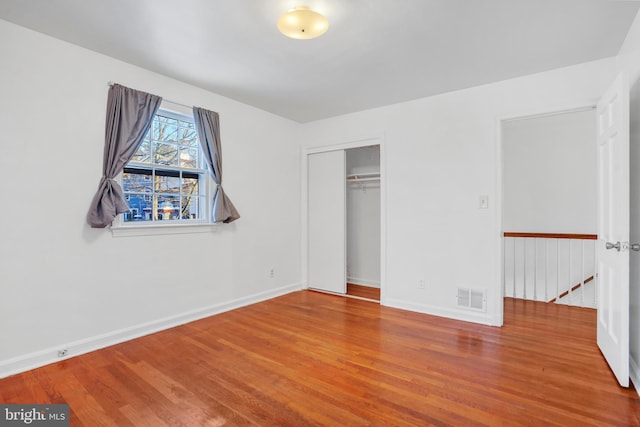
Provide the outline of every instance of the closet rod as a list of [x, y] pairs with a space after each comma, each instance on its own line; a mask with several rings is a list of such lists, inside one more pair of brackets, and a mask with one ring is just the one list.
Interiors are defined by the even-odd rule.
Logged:
[[379, 179], [380, 177], [380, 173], [378, 172], [371, 172], [373, 173], [368, 173], [352, 174], [347, 176], [347, 179], [350, 180], [368, 178], [375, 178]]
[[[167, 99], [163, 98], [162, 101], [177, 105], [183, 107], [187, 108], [190, 110], [194, 109], [193, 108], [193, 106], [191, 106], [174, 101]], [[117, 82], [109, 81], [107, 82], [109, 87], [113, 86]]]
[[365, 177], [361, 178], [357, 177], [359, 178], [348, 178], [347, 181], [352, 182], [361, 182], [376, 181], [380, 181], [380, 178], [378, 177]]

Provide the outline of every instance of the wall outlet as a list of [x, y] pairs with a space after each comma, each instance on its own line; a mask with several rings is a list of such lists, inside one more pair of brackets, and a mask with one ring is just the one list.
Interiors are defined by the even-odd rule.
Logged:
[[274, 278], [275, 276], [275, 270], [272, 266], [269, 271], [268, 276], [270, 278]]
[[418, 282], [417, 287], [420, 289], [425, 289], [425, 281], [424, 279], [420, 279]]
[[61, 349], [63, 350], [59, 350], [57, 354], [59, 358], [60, 357], [65, 357], [68, 353], [68, 349]]

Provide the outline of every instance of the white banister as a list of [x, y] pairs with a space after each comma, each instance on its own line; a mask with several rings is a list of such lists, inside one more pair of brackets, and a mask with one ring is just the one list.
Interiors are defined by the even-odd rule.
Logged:
[[560, 267], [559, 269], [560, 261], [560, 239], [556, 239], [556, 296], [556, 300], [560, 300], [560, 291], [559, 287], [560, 279]]
[[515, 240], [513, 240], [513, 295], [517, 294], [516, 293], [516, 247]]
[[523, 241], [523, 299], [527, 299], [527, 288], [526, 261], [526, 241], [527, 240]]
[[573, 302], [573, 285], [571, 280], [572, 276], [572, 260], [573, 262], [572, 253], [572, 241], [568, 239], [568, 249], [569, 253], [568, 262], [568, 274], [567, 278], [568, 288], [568, 299], [570, 303]]
[[[595, 307], [597, 294], [595, 287], [597, 283], [596, 260], [597, 253], [595, 244], [597, 236], [589, 234], [505, 233], [503, 245], [504, 263], [504, 281], [503, 288], [506, 297], [511, 297], [587, 307]], [[551, 300], [549, 295], [555, 295]]]
[[534, 262], [533, 281], [534, 285], [533, 290], [533, 299], [537, 301], [537, 266], [538, 254], [537, 247], [538, 239], [534, 239]]

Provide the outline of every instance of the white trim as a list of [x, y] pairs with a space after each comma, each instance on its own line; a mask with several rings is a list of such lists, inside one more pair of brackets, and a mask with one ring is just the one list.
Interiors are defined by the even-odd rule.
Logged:
[[[6, 360], [0, 361], [0, 378], [2, 378], [63, 360], [103, 348], [191, 322], [225, 312], [267, 300], [293, 292], [302, 290], [300, 282], [290, 285], [217, 304], [148, 322], [69, 343], [62, 343], [56, 346]], [[67, 357], [58, 357], [57, 352], [61, 349], [68, 349]]]
[[583, 102], [567, 105], [544, 107], [533, 109], [523, 110], [519, 112], [507, 113], [499, 117], [499, 122], [516, 120], [550, 116], [558, 115], [567, 113], [578, 112], [586, 110], [595, 109], [598, 99], [590, 99]]
[[507, 122], [539, 118], [552, 117], [563, 114], [577, 113], [578, 112], [596, 110], [595, 102], [593, 105], [587, 105], [575, 107], [567, 107], [558, 109], [554, 109], [549, 111], [535, 112], [523, 115], [519, 115], [511, 117], [505, 118], [501, 121]]
[[344, 150], [369, 146], [381, 145], [381, 142], [384, 141], [384, 134], [373, 136], [365, 137], [347, 141], [337, 142], [325, 145], [311, 146], [305, 148], [305, 155], [331, 151]]
[[385, 134], [382, 134], [379, 138], [380, 162], [380, 248], [380, 303], [383, 304], [385, 300], [387, 292], [386, 290], [387, 276], [387, 237], [387, 200], [386, 196], [387, 182], [387, 165], [386, 161], [387, 157], [386, 149]]
[[211, 233], [216, 231], [217, 225], [209, 223], [187, 223], [173, 224], [151, 225], [146, 224], [144, 225], [116, 225], [111, 226], [111, 229], [113, 237], [139, 236], [162, 235], [184, 234], [203, 233]]
[[477, 324], [500, 327], [501, 325], [499, 317], [479, 314], [465, 310], [460, 310], [425, 304], [416, 303], [393, 299], [387, 299], [383, 305], [386, 306], [425, 314], [435, 316], [442, 317], [451, 320], [470, 322]]
[[347, 282], [355, 285], [359, 285], [371, 287], [380, 288], [380, 281], [378, 280], [365, 279], [363, 278], [351, 277], [347, 276]]
[[[504, 272], [504, 249], [503, 226], [503, 198], [504, 194], [503, 175], [503, 155], [502, 124], [506, 119], [496, 118], [496, 153], [497, 165], [495, 189], [495, 221], [494, 229], [499, 231], [496, 243], [496, 253], [498, 254], [496, 262], [497, 282], [500, 288], [497, 292], [494, 292], [494, 302], [495, 307], [493, 311], [497, 316], [497, 326], [504, 326], [504, 285], [505, 281]], [[491, 296], [487, 295], [487, 306], [488, 301]]]
[[304, 289], [310, 289], [308, 285], [308, 204], [308, 156], [310, 153], [303, 149], [300, 151], [301, 171], [301, 185], [300, 189], [301, 217], [301, 244], [300, 248], [301, 252], [301, 277]]
[[635, 360], [630, 353], [629, 360], [630, 364], [629, 368], [630, 378], [639, 396], [640, 396], [640, 364]]

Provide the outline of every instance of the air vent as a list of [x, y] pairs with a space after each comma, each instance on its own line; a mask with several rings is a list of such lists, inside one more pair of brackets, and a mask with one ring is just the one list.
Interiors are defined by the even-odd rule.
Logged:
[[458, 288], [457, 293], [457, 307], [473, 310], [481, 311], [486, 312], [486, 300], [485, 289]]

